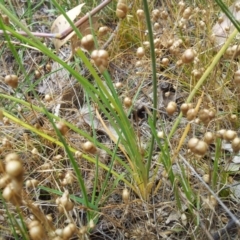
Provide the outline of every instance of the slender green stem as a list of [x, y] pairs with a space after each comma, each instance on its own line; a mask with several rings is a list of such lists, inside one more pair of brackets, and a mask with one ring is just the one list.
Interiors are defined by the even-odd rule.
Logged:
[[[153, 124], [154, 128], [156, 127], [157, 109], [157, 79], [156, 60], [155, 51], [153, 34], [152, 27], [151, 19], [149, 11], [148, 4], [149, 4], [147, 0], [143, 0], [143, 3], [145, 15], [148, 31], [149, 40], [150, 44], [150, 48], [152, 67], [152, 71], [153, 95]], [[146, 169], [147, 173], [147, 177], [146, 181], [149, 177], [149, 172], [151, 164], [152, 157], [155, 139], [154, 134], [152, 136], [149, 152], [147, 164]]]

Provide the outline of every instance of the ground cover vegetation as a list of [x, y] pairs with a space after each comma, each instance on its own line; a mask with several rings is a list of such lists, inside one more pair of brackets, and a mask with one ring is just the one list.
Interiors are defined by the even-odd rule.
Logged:
[[0, 187], [0, 239], [64, 240], [71, 239], [239, 239], [239, 155], [240, 146], [239, 127], [239, 66], [238, 25], [240, 5], [239, 1], [206, 1], [202, 0], [168, 1], [126, 0], [84, 1], [71, 0], [61, 1], [0, 1]]

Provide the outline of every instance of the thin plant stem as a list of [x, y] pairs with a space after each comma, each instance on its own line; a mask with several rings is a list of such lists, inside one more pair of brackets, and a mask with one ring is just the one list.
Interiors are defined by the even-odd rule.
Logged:
[[[157, 107], [157, 79], [156, 60], [155, 51], [153, 35], [151, 19], [149, 11], [148, 4], [149, 4], [147, 0], [143, 0], [143, 3], [145, 15], [148, 31], [149, 40], [150, 46], [150, 50], [152, 66], [152, 73], [153, 93], [153, 117], [152, 115], [153, 121], [153, 125], [154, 129], [156, 127]], [[152, 157], [154, 144], [155, 140], [154, 134], [153, 133], [150, 146], [146, 170], [147, 172], [147, 180], [149, 177], [149, 172], [151, 164]]]

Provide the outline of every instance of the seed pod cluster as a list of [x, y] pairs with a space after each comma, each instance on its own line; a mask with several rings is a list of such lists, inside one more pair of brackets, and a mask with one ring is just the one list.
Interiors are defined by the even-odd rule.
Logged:
[[207, 143], [203, 141], [196, 138], [191, 138], [188, 143], [188, 147], [193, 153], [201, 156], [205, 155], [208, 149], [208, 147]]
[[126, 1], [124, 0], [119, 0], [117, 6], [116, 11], [116, 15], [117, 17], [122, 19], [126, 17], [127, 16], [128, 8], [126, 4]]
[[68, 171], [65, 175], [61, 182], [62, 185], [64, 186], [73, 184], [74, 179], [73, 175], [71, 171]]
[[186, 116], [187, 113], [189, 109], [192, 109], [193, 107], [192, 103], [183, 103], [180, 108], [180, 109], [184, 116]]
[[7, 201], [11, 202], [14, 205], [20, 205], [21, 203], [21, 198], [22, 200], [21, 194], [23, 182], [23, 175], [24, 171], [23, 170], [23, 166], [22, 162], [19, 157], [16, 153], [9, 153], [5, 158], [5, 166], [1, 161], [1, 172], [3, 173], [0, 179], [0, 188], [2, 188], [3, 189], [2, 194], [3, 198]]
[[108, 57], [109, 59], [108, 52], [105, 50], [94, 50], [91, 55], [91, 57], [93, 61], [98, 68], [101, 73], [104, 72], [108, 65]]
[[69, 223], [67, 226], [62, 229], [57, 229], [55, 230], [55, 234], [58, 236], [53, 239], [55, 240], [67, 240], [71, 238], [72, 238], [72, 237], [76, 231], [76, 229], [77, 229], [75, 224], [73, 223]]
[[201, 119], [199, 120], [205, 124], [208, 124], [211, 120], [215, 118], [216, 112], [215, 114], [215, 110], [203, 109], [201, 109], [198, 114], [198, 118]]
[[74, 205], [74, 203], [70, 200], [69, 196], [69, 192], [67, 190], [63, 193], [62, 197], [58, 197], [56, 200], [56, 203], [58, 207], [58, 209], [60, 213], [64, 212], [64, 208], [67, 211], [71, 211], [73, 209]]

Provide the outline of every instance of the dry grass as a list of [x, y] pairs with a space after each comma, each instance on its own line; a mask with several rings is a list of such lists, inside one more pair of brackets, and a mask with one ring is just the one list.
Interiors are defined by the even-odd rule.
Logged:
[[[178, 3], [164, 3], [160, 6], [151, 2], [150, 9], [159, 9], [161, 14], [152, 21], [160, 26], [155, 25], [154, 32], [156, 53], [158, 106], [156, 130], [152, 128], [148, 120], [153, 114], [153, 88], [151, 60], [146, 27], [145, 16], [139, 20], [136, 13], [141, 5], [141, 1], [128, 1], [130, 8], [127, 18], [119, 21], [115, 19], [111, 22], [107, 19], [105, 24], [112, 29], [110, 33], [97, 39], [101, 47], [111, 38], [106, 48], [109, 55], [108, 69], [119, 99], [135, 134], [139, 155], [146, 167], [152, 135], [164, 135], [163, 139], [157, 138], [153, 147], [153, 153], [145, 195], [141, 191], [141, 187], [136, 184], [136, 172], [127, 169], [134, 169], [123, 140], [116, 149], [117, 130], [113, 125], [119, 123], [111, 120], [99, 107], [102, 103], [107, 104], [99, 95], [99, 102], [92, 97], [85, 85], [81, 85], [69, 71], [37, 49], [33, 49], [29, 44], [9, 36], [18, 57], [10, 50], [8, 41], [4, 36], [0, 36], [0, 81], [0, 103], [4, 116], [0, 123], [0, 188], [0, 239], [176, 239], [238, 239], [239, 235], [236, 229], [237, 222], [231, 221], [231, 217], [224, 206], [238, 219], [239, 215], [239, 198], [231, 184], [239, 181], [239, 167], [231, 161], [239, 153], [225, 148], [233, 140], [219, 134], [220, 129], [233, 130], [236, 138], [239, 133], [239, 90], [233, 79], [238, 66], [238, 56], [233, 58], [221, 58], [196, 93], [191, 102], [197, 113], [192, 119], [182, 116], [173, 135], [169, 137], [181, 112], [180, 107], [185, 102], [216, 55], [218, 50], [212, 39], [212, 27], [216, 23], [219, 9], [212, 1], [206, 3], [200, 0], [192, 2], [187, 1], [182, 9]], [[34, 22], [30, 31], [37, 31], [46, 27], [50, 28], [50, 24], [57, 16], [49, 10], [52, 6], [42, 3], [35, 12], [30, 12], [31, 8], [25, 3], [10, 1], [17, 17], [20, 19], [22, 8], [29, 12], [21, 20], [29, 26], [29, 18]], [[67, 63], [98, 90], [96, 80], [77, 54]], [[214, 141], [207, 146], [208, 150], [200, 154], [188, 145], [189, 139], [195, 137], [202, 141], [206, 132], [214, 133]], [[18, 154], [22, 167], [19, 175], [9, 178], [6, 157], [13, 152]], [[14, 198], [6, 199], [5, 188], [16, 182], [22, 186]], [[4, 77], [10, 74], [17, 74], [19, 81], [18, 88], [14, 89], [5, 84]], [[195, 53], [194, 60], [186, 65], [182, 56], [186, 49], [194, 49]], [[64, 59], [68, 58], [71, 47], [67, 43], [57, 56]], [[204, 109], [216, 115], [199, 121], [200, 114]], [[169, 114], [166, 110], [169, 102], [177, 102], [173, 114]], [[136, 56], [137, 47], [145, 47], [145, 53], [142, 59]], [[184, 10], [189, 6], [191, 18], [181, 21]], [[59, 128], [60, 134], [54, 127], [54, 122], [59, 124], [59, 119], [64, 119], [64, 128]], [[103, 16], [112, 16], [115, 10], [110, 8], [102, 12]], [[80, 183], [81, 177], [85, 187], [88, 205], [84, 199], [84, 191]], [[51, 41], [43, 39], [44, 43], [54, 51]], [[68, 209], [62, 202], [72, 202], [73, 206]], [[88, 140], [94, 144], [88, 150], [85, 144]], [[227, 230], [218, 236], [217, 231], [223, 229]], [[111, 112], [110, 105], [106, 105], [107, 112]], [[125, 97], [132, 101], [129, 107]], [[42, 106], [48, 109], [48, 113], [43, 111]], [[1, 0], [0, 5], [9, 6]], [[112, 36], [111, 33], [117, 26], [117, 30]], [[1, 179], [8, 176], [6, 183]], [[37, 222], [33, 228], [30, 222]], [[31, 232], [35, 226], [36, 235]], [[73, 163], [71, 152], [75, 154]], [[175, 181], [171, 181], [171, 172]]]

